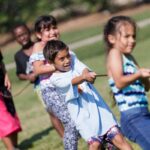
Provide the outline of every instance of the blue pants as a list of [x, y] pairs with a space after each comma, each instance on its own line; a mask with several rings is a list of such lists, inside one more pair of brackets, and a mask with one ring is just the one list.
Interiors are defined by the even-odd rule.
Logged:
[[67, 105], [64, 98], [60, 95], [59, 94], [55, 89], [51, 87], [46, 87], [48, 88], [41, 89], [43, 100], [46, 106], [46, 108], [48, 112], [51, 112], [63, 123], [64, 127], [64, 149], [67, 150], [77, 150], [78, 139], [79, 137], [79, 133], [76, 129], [74, 122], [71, 119], [70, 115], [68, 111]]
[[120, 119], [121, 125], [121, 129], [123, 133], [127, 138], [136, 143], [140, 145], [143, 150], [149, 150], [150, 148], [150, 114], [148, 110], [148, 108], [142, 107], [140, 108], [135, 108], [122, 112], [121, 113], [121, 121]]

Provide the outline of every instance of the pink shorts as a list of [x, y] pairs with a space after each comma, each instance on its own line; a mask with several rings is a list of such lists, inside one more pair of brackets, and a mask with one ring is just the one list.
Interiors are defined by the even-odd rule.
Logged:
[[[16, 112], [12, 115], [8, 110], [5, 102], [2, 96], [0, 96], [0, 138], [2, 138], [7, 136], [13, 133], [16, 133], [22, 130], [21, 127], [19, 119]], [[14, 109], [13, 101], [10, 106], [13, 106]]]

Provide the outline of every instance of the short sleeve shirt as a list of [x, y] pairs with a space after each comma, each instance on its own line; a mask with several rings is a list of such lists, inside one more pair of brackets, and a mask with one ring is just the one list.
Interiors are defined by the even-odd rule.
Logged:
[[29, 56], [26, 55], [22, 50], [22, 49], [18, 51], [15, 55], [16, 70], [16, 73], [17, 75], [23, 73], [21, 74], [26, 74], [26, 71], [27, 65], [29, 61]]

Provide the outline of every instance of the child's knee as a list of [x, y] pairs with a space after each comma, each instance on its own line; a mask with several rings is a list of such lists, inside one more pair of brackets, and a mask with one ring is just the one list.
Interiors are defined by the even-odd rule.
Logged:
[[101, 146], [100, 142], [96, 141], [95, 141], [89, 144], [89, 150], [99, 150]]
[[122, 150], [132, 150], [132, 147], [131, 146], [126, 140], [123, 136], [122, 134], [118, 134], [112, 139], [112, 143], [118, 148]]

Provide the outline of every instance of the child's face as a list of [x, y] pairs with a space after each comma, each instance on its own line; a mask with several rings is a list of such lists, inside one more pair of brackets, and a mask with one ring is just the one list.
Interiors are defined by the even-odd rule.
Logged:
[[134, 28], [131, 24], [127, 23], [129, 24], [121, 25], [117, 32], [114, 36], [114, 41], [113, 45], [114, 45], [113, 47], [121, 51], [122, 53], [129, 54], [133, 51], [133, 47], [134, 48], [136, 43], [135, 39], [136, 37]]
[[60, 71], [61, 72], [66, 72], [70, 70], [71, 68], [71, 57], [68, 50], [64, 49], [64, 50], [59, 51], [55, 58], [54, 63], [56, 70]]
[[58, 40], [59, 38], [59, 31], [57, 27], [58, 26], [50, 26], [50, 28], [46, 28], [44, 29], [39, 33], [37, 33], [38, 38], [42, 40], [41, 41], [47, 42], [51, 40]]
[[24, 46], [30, 42], [31, 41], [30, 36], [29, 30], [25, 27], [24, 26], [20, 26], [18, 27], [15, 29], [14, 29], [13, 33], [15, 37], [17, 42], [21, 45]]

